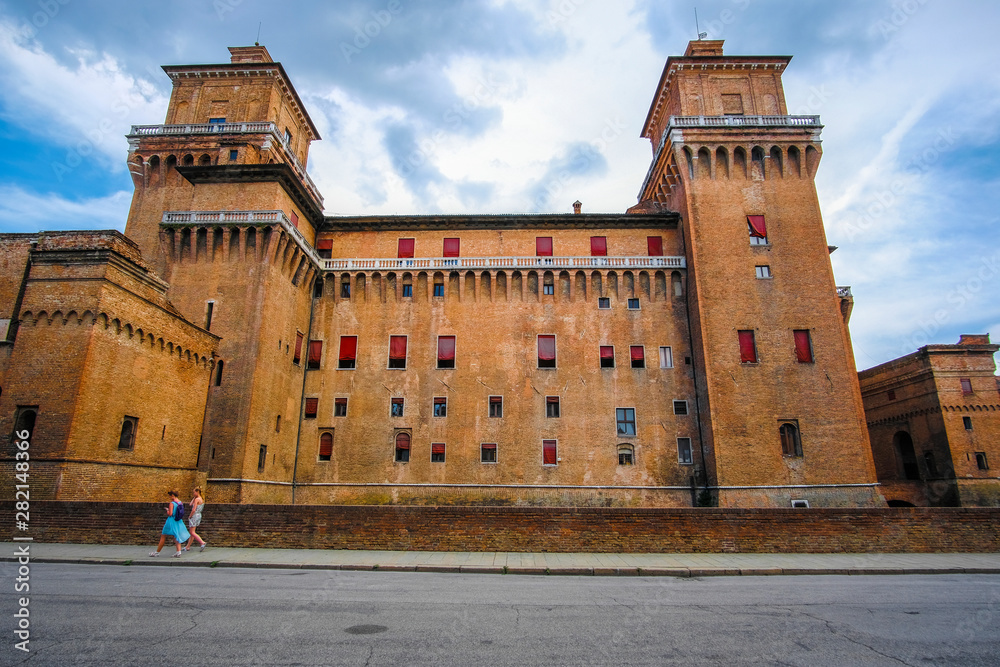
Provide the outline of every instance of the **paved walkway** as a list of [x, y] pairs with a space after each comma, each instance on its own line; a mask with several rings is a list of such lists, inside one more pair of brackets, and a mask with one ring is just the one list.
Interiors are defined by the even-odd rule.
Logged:
[[388, 551], [234, 548], [209, 546], [203, 553], [195, 549], [179, 558], [172, 558], [173, 548], [167, 545], [156, 559], [147, 556], [155, 546], [129, 546], [9, 542], [0, 547], [0, 561], [15, 561], [18, 548], [29, 544], [31, 562], [50, 562], [130, 565], [279, 568], [555, 575], [640, 576], [727, 576], [832, 574], [1000, 574], [1000, 553], [879, 554], [666, 554], [463, 552]]

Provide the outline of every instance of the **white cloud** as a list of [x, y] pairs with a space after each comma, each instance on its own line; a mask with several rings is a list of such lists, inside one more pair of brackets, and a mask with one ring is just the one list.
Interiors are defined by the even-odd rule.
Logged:
[[104, 197], [77, 201], [69, 200], [55, 194], [42, 195], [28, 192], [18, 187], [0, 186], [0, 229], [5, 233], [31, 233], [39, 231], [55, 231], [81, 229], [116, 229], [123, 232], [131, 200], [132, 192], [120, 191]]

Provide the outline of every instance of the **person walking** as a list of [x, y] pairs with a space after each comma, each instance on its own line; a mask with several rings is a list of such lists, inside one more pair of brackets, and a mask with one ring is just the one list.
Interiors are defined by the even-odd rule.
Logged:
[[149, 557], [158, 557], [168, 536], [174, 539], [176, 546], [176, 552], [172, 557], [182, 557], [181, 544], [189, 539], [190, 535], [182, 520], [183, 505], [175, 491], [168, 491], [169, 503], [166, 507], [167, 518], [162, 529], [159, 543], [155, 551], [150, 553]]
[[191, 512], [188, 521], [190, 537], [182, 551], [189, 551], [193, 540], [197, 539], [200, 545], [199, 551], [204, 551], [208, 544], [196, 533], [196, 528], [199, 526], [202, 519], [202, 512], [205, 502], [201, 494], [200, 487], [193, 488], [193, 497], [191, 503]]

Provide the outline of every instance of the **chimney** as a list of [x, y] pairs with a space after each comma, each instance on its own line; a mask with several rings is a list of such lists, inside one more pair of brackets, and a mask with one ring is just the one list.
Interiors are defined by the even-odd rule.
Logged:
[[961, 334], [958, 345], [989, 345], [990, 341], [989, 334]]
[[228, 47], [231, 54], [231, 64], [246, 63], [271, 63], [273, 61], [265, 47], [258, 44], [253, 46], [241, 47]]
[[582, 212], [582, 203], [578, 200], [573, 203], [574, 214], [581, 214]]
[[723, 46], [724, 40], [695, 40], [689, 42], [688, 46], [684, 55], [686, 57], [723, 56]]

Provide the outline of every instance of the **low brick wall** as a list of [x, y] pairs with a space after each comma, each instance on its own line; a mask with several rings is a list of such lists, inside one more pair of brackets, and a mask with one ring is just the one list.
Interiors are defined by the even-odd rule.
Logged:
[[[769, 553], [790, 552], [829, 553], [848, 552], [1000, 552], [1000, 510], [972, 508], [829, 509], [677, 509], [388, 506], [303, 506], [208, 504], [200, 534], [216, 546], [397, 550], [568, 552], [717, 552]], [[120, 544], [155, 544], [164, 520], [164, 505], [147, 503], [32, 501], [29, 533], [14, 531], [14, 503], [0, 502], [0, 520], [8, 537], [29, 534], [37, 541]]]

